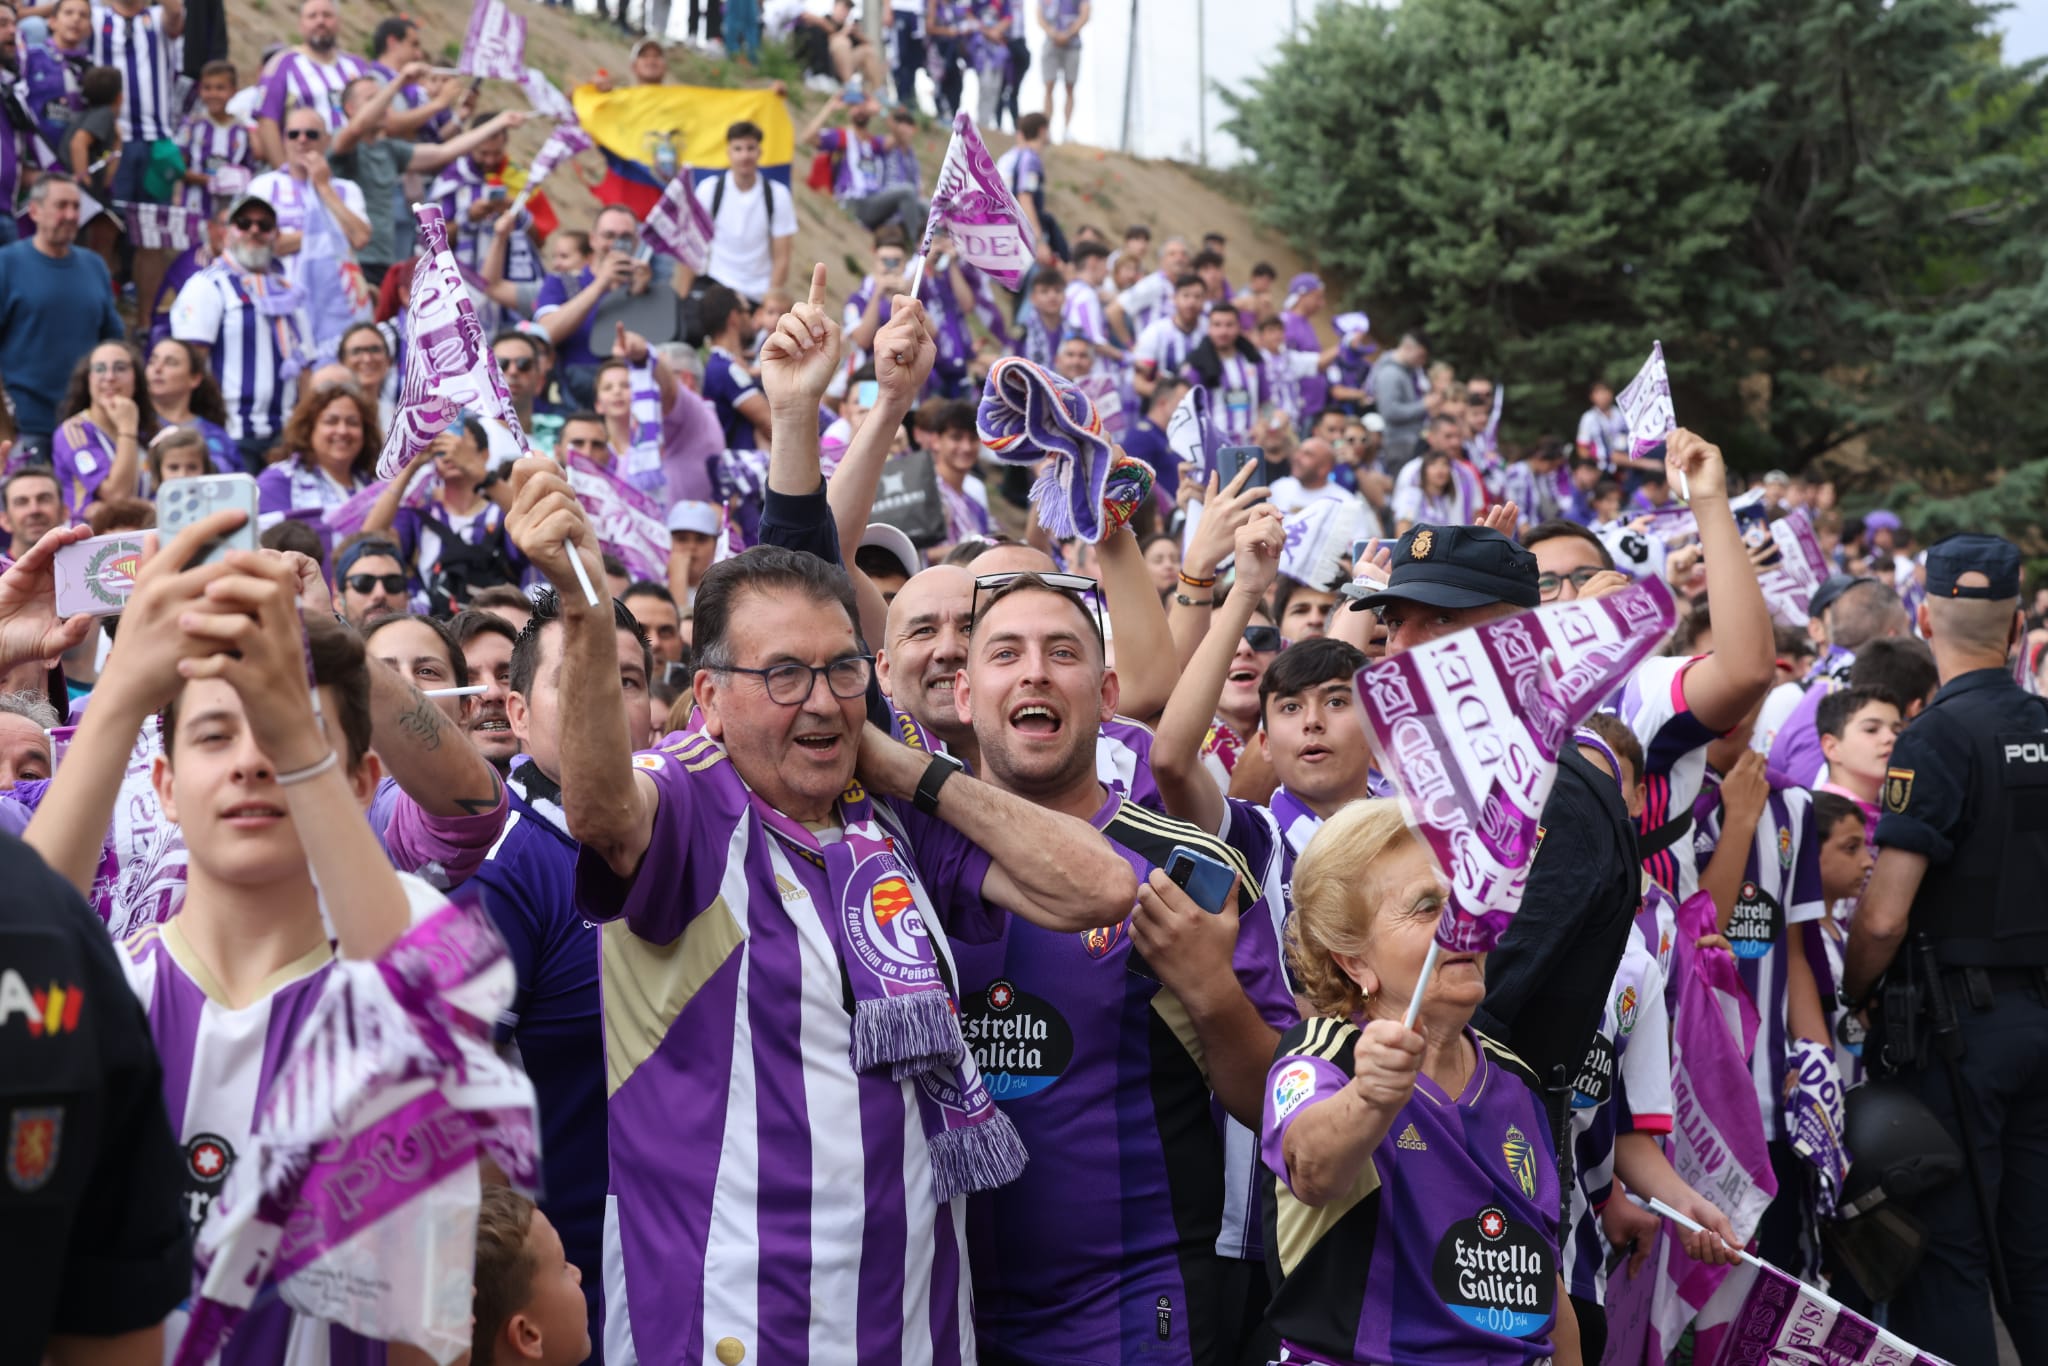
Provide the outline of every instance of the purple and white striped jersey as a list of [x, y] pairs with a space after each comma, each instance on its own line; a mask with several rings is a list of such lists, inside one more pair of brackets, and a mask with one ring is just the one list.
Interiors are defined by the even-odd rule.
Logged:
[[[1253, 429], [1261, 409], [1269, 399], [1266, 369], [1234, 351], [1220, 357], [1217, 382], [1206, 387], [1211, 427], [1225, 446], [1252, 444]], [[1185, 367], [1184, 376], [1191, 383], [1202, 383], [1201, 376], [1191, 367]]]
[[287, 368], [295, 372], [311, 329], [302, 306], [277, 311], [292, 300], [281, 267], [260, 275], [245, 273], [224, 257], [206, 266], [179, 291], [171, 316], [171, 336], [209, 348], [209, 364], [220, 386], [228, 410], [230, 435], [237, 439], [271, 437], [281, 432], [289, 388]]
[[[1659, 657], [1644, 661], [1626, 682], [1613, 708], [1636, 735], [1644, 751], [1644, 811], [1637, 819], [1639, 836], [1645, 843], [1643, 863], [1652, 877], [1682, 902], [1698, 890], [1699, 859], [1690, 827], [1692, 809], [1705, 781], [1707, 743], [1718, 737], [1689, 711], [1683, 691], [1683, 674], [1699, 658]], [[1671, 829], [1682, 820], [1684, 828]]]
[[[1788, 934], [1807, 932], [1793, 928], [1821, 919], [1825, 913], [1819, 870], [1820, 835], [1814, 828], [1812, 793], [1805, 788], [1773, 786], [1757, 826], [1726, 931], [1741, 979], [1759, 1013], [1760, 1027], [1751, 1059], [1752, 1078], [1769, 1139], [1786, 1138], [1784, 1081], [1788, 1067], [1791, 1037], [1788, 1014]], [[1704, 864], [1721, 834], [1722, 810], [1718, 805], [1704, 818], [1702, 834], [1711, 841], [1699, 857]]]
[[[172, 1132], [182, 1151], [188, 1218], [196, 1234], [239, 1155], [247, 1150], [258, 1107], [325, 988], [335, 956], [325, 943], [275, 975], [275, 984], [261, 999], [238, 1008], [228, 1004], [216, 979], [185, 939], [179, 917], [135, 931], [123, 944], [122, 962], [130, 987], [142, 1003], [163, 1069], [165, 1105]], [[214, 1361], [220, 1366], [369, 1366], [385, 1361], [384, 1347], [342, 1329], [297, 1314], [274, 1297], [252, 1310]], [[401, 876], [414, 918], [430, 914], [444, 903], [440, 895], [418, 880]], [[167, 1360], [185, 1329], [186, 1313], [182, 1308], [166, 1322]]]
[[1299, 429], [1310, 415], [1305, 402], [1305, 382], [1320, 374], [1320, 357], [1317, 353], [1284, 348], [1278, 352], [1261, 351], [1271, 402], [1275, 408], [1286, 414], [1291, 426]]
[[833, 181], [835, 196], [842, 204], [878, 193], [888, 182], [890, 169], [887, 145], [884, 140], [855, 129], [829, 128], [820, 131], [815, 142], [819, 151], [835, 156]]
[[1063, 331], [1086, 337], [1092, 344], [1101, 345], [1110, 343], [1101, 297], [1095, 286], [1078, 279], [1068, 284], [1061, 317]]
[[370, 63], [348, 52], [337, 52], [333, 61], [322, 63], [295, 47], [283, 52], [262, 82], [263, 98], [258, 111], [259, 118], [275, 120], [281, 128], [290, 110], [300, 108], [318, 109], [326, 116], [330, 133], [339, 131], [347, 121], [342, 109], [342, 95], [347, 84], [358, 76], [374, 74]]
[[1198, 320], [1193, 328], [1184, 331], [1177, 326], [1169, 308], [1168, 313], [1151, 321], [1138, 333], [1130, 354], [1133, 363], [1150, 363], [1156, 367], [1156, 374], [1163, 376], [1179, 375], [1189, 355], [1207, 337], [1204, 325]]
[[1014, 353], [1048, 370], [1052, 369], [1060, 338], [1059, 328], [1047, 323], [1038, 310], [1027, 306], [1018, 317]]
[[[243, 185], [253, 181], [257, 172], [253, 150], [253, 130], [247, 123], [237, 120], [224, 125], [215, 123], [203, 110], [187, 118], [177, 134], [177, 141], [185, 156], [188, 169], [217, 176], [224, 170], [239, 169]], [[181, 183], [175, 202], [210, 216], [215, 208], [215, 195], [209, 187]]]
[[[600, 960], [611, 1168], [604, 1223], [605, 1359], [609, 1366], [717, 1361], [962, 1363], [975, 1360], [963, 1199], [938, 1205], [916, 1084], [850, 1068], [851, 1018], [840, 987], [842, 966], [825, 919], [833, 903], [825, 871], [770, 831], [720, 745], [691, 731], [633, 759], [660, 793], [652, 840], [634, 877], [622, 881], [589, 849], [577, 860], [577, 903], [602, 926]], [[931, 905], [977, 903], [989, 856], [946, 826], [878, 801], [874, 810]], [[958, 981], [942, 927], [927, 922], [930, 944], [949, 981]]]
[[157, 4], [130, 16], [106, 5], [93, 5], [91, 12], [91, 31], [88, 43], [95, 64], [119, 69], [123, 79], [122, 129], [128, 142], [151, 142], [172, 137], [179, 124], [180, 112], [171, 63], [171, 39], [165, 31], [165, 8]]

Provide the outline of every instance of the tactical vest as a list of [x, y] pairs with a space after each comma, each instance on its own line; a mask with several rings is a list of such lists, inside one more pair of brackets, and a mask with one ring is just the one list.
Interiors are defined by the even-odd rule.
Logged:
[[[1952, 857], [1942, 866], [1929, 865], [1911, 910], [1911, 928], [1929, 933], [1941, 964], [1960, 967], [2048, 967], [2048, 699], [2028, 698], [2040, 720], [2030, 728], [2019, 716], [2008, 722], [1945, 727], [1971, 746], [1971, 789], [1965, 794]], [[1994, 705], [1987, 699], [1973, 704], [1987, 708]]]

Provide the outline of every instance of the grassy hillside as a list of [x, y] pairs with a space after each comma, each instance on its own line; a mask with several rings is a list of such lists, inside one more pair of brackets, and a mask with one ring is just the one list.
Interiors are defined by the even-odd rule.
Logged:
[[[1255, 230], [1247, 205], [1172, 162], [1142, 160], [1071, 144], [1053, 148], [1047, 156], [1050, 208], [1071, 234], [1077, 225], [1092, 222], [1116, 238], [1126, 224], [1145, 222], [1158, 234], [1221, 231], [1230, 238], [1230, 275], [1241, 281], [1255, 260], [1272, 261], [1283, 281], [1302, 266], [1299, 257], [1282, 243]], [[511, 0], [528, 24], [527, 58], [566, 92], [604, 68], [622, 78], [628, 67], [628, 43], [613, 26], [570, 10]], [[801, 185], [810, 163], [801, 149], [793, 172], [800, 229], [792, 273], [794, 283], [806, 276], [811, 262], [827, 263], [836, 303], [857, 283], [869, 256], [866, 234], [826, 196]], [[351, 0], [340, 7], [345, 47], [367, 53], [369, 35], [379, 21], [400, 12], [423, 24], [423, 43], [430, 60], [455, 60], [471, 9], [470, 0]], [[295, 41], [296, 0], [228, 0], [234, 59], [249, 71], [266, 44]], [[604, 173], [600, 154], [593, 151], [557, 171], [544, 186], [567, 225], [585, 226], [596, 203], [577, 174], [594, 181]], [[672, 47], [671, 78], [684, 83], [724, 86], [757, 84], [761, 77], [732, 63], [714, 62]], [[945, 136], [933, 125], [920, 134], [919, 155], [929, 180], [943, 155]], [[514, 134], [513, 161], [527, 161], [546, 137], [547, 123], [536, 123]], [[799, 129], [822, 97], [791, 80], [792, 117]], [[522, 106], [525, 98], [513, 87], [493, 81], [483, 91], [486, 107]], [[989, 139], [997, 155], [1009, 145], [1007, 133]], [[1035, 81], [1025, 95], [1027, 109], [1040, 96]], [[771, 62], [769, 74], [794, 75]]]

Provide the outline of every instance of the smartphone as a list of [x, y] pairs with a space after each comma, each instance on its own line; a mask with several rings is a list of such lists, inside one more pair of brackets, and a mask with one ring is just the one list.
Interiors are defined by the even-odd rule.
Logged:
[[143, 553], [143, 532], [114, 532], [62, 547], [56, 552], [53, 563], [56, 608], [61, 617], [82, 614], [105, 616], [121, 613], [132, 591]]
[[878, 404], [878, 381], [861, 381], [856, 388], [856, 402], [864, 408], [872, 409]]
[[1166, 875], [1204, 910], [1212, 914], [1221, 914], [1227, 905], [1236, 880], [1236, 873], [1230, 866], [1210, 855], [1186, 846], [1176, 846], [1169, 855], [1165, 868]]
[[1257, 446], [1224, 446], [1218, 452], [1217, 459], [1219, 488], [1227, 487], [1245, 465], [1250, 464], [1254, 470], [1245, 487], [1265, 487], [1268, 482], [1264, 450]]
[[487, 187], [485, 197], [493, 201], [504, 201], [507, 197], [507, 188], [501, 184], [495, 184]]
[[242, 525], [203, 547], [191, 564], [211, 563], [220, 560], [231, 550], [256, 551], [259, 547], [259, 495], [254, 477], [239, 473], [182, 478], [166, 484], [158, 496], [159, 542], [166, 542], [185, 528], [216, 512], [237, 508], [247, 513]]
[[642, 243], [636, 249], [633, 254], [633, 260], [638, 264], [646, 264], [650, 262], [653, 254], [653, 249], [650, 244]]
[[694, 666], [686, 662], [676, 661], [664, 664], [663, 682], [668, 685], [686, 689], [690, 686], [695, 672]]

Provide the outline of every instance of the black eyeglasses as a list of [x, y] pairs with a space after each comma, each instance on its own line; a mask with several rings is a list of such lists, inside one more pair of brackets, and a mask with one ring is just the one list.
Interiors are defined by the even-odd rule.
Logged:
[[498, 357], [498, 365], [502, 373], [526, 373], [534, 368], [535, 362], [531, 357]]
[[349, 574], [344, 581], [348, 589], [359, 594], [367, 594], [380, 585], [387, 594], [398, 595], [405, 591], [407, 578], [402, 574], [375, 575], [377, 574]]
[[1274, 626], [1249, 625], [1243, 629], [1243, 640], [1257, 654], [1277, 653], [1283, 646], [1284, 642], [1279, 628]]
[[231, 221], [236, 230], [246, 233], [271, 233], [277, 229], [274, 220], [263, 218], [237, 218]]
[[970, 621], [978, 621], [982, 613], [1011, 592], [1021, 587], [1043, 587], [1068, 598], [1086, 614], [1095, 627], [1099, 643], [1106, 642], [1099, 603], [1092, 596], [1099, 587], [1097, 580], [1083, 575], [1063, 573], [1039, 573], [1031, 571], [1009, 571], [975, 577], [970, 607]]
[[833, 660], [820, 667], [790, 662], [764, 668], [753, 668], [734, 665], [709, 666], [714, 672], [747, 674], [760, 677], [770, 700], [780, 705], [791, 706], [804, 703], [813, 691], [818, 677], [823, 676], [832, 695], [842, 701], [864, 697], [873, 672], [871, 655], [850, 655]]
[[317, 141], [325, 136], [324, 130], [305, 128], [286, 130], [284, 136], [291, 141], [312, 140]]
[[1492, 394], [1469, 390], [1464, 398], [1468, 406], [1485, 406], [1490, 404], [1492, 400]]
[[1563, 575], [1552, 573], [1539, 573], [1537, 581], [1540, 601], [1553, 601], [1560, 592], [1564, 582], [1570, 581], [1575, 591], [1582, 589], [1594, 577], [1603, 571], [1599, 566], [1577, 568]]

